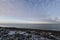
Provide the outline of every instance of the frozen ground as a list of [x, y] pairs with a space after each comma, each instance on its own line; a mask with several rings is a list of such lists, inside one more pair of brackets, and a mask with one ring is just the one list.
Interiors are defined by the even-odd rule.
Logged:
[[0, 28], [0, 40], [60, 40], [60, 36], [59, 33], [46, 32], [40, 31], [39, 32], [35, 31], [31, 31], [27, 30], [28, 31], [17, 30], [13, 30], [4, 28]]

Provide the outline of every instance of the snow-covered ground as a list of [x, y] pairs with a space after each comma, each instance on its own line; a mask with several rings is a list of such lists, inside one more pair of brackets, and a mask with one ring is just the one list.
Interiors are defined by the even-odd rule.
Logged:
[[25, 31], [19, 30], [20, 31], [16, 30], [13, 30], [4, 28], [0, 28], [0, 40], [60, 40], [60, 35], [56, 33], [57, 34], [50, 32], [45, 32], [41, 31], [43, 32], [39, 31], [41, 32], [33, 31], [28, 31], [30, 30]]

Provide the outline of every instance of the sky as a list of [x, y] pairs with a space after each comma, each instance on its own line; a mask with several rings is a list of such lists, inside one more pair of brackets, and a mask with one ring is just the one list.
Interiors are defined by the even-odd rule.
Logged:
[[0, 23], [60, 23], [60, 0], [0, 0]]

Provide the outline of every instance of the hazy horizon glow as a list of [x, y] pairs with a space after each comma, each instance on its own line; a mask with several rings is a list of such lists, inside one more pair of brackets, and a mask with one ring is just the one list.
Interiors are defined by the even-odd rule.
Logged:
[[60, 23], [60, 0], [0, 0], [0, 23]]
[[9, 18], [10, 17], [3, 18], [5, 17], [0, 17], [0, 23], [28, 23], [37, 24], [41, 24], [50, 23], [48, 22], [38, 21], [34, 21], [22, 20], [21, 18], [21, 20]]

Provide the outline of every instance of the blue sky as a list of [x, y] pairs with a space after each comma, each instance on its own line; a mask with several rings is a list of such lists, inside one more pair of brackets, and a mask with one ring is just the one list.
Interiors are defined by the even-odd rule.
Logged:
[[35, 21], [42, 22], [52, 22], [53, 23], [58, 22], [56, 23], [60, 22], [60, 0], [0, 0], [0, 19], [3, 20], [3, 19], [6, 20], [4, 19], [8, 20], [12, 20], [10, 21], [15, 20], [19, 20], [22, 21], [20, 20], [27, 21], [32, 21], [37, 22]]

